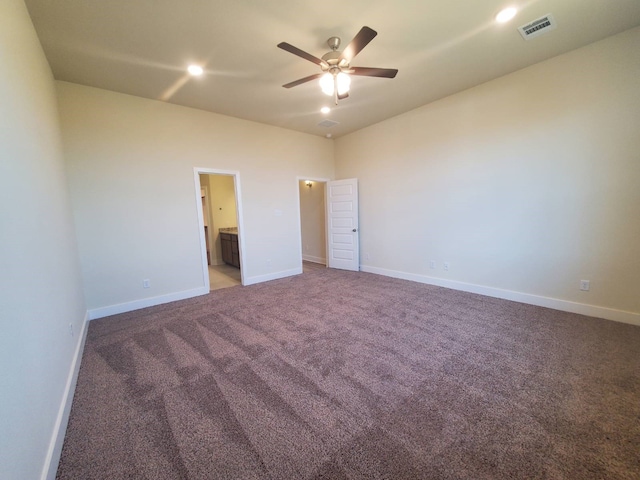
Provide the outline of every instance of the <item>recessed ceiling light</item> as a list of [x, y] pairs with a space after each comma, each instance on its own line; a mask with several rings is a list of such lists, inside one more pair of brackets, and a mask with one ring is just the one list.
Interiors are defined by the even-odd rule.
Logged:
[[204, 71], [202, 67], [198, 65], [192, 64], [193, 65], [189, 65], [188, 70], [187, 68], [189, 74], [193, 76], [198, 76], [202, 75]]
[[328, 114], [330, 112], [330, 108], [325, 106], [321, 108], [321, 112], [324, 114]]
[[332, 134], [331, 133], [327, 133], [326, 135], [326, 139], [327, 137], [328, 139], [332, 137]]
[[504, 23], [509, 21], [514, 18], [518, 10], [514, 7], [508, 7], [499, 12], [496, 16], [496, 21], [500, 23]]

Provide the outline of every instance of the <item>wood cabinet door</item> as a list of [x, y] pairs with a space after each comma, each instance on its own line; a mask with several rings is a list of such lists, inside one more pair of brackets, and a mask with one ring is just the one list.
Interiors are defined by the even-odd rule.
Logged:
[[230, 235], [222, 234], [220, 236], [221, 242], [222, 258], [224, 262], [228, 264], [232, 264], [233, 259], [232, 252], [232, 243]]

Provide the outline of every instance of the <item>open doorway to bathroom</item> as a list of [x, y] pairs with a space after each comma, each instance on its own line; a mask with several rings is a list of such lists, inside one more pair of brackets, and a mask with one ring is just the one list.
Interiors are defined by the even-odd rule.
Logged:
[[298, 179], [298, 184], [300, 204], [300, 213], [302, 264], [304, 273], [319, 269], [325, 269], [327, 264], [326, 209], [325, 198], [326, 180]]
[[201, 200], [202, 226], [203, 231], [201, 236], [204, 242], [206, 269], [205, 279], [209, 282], [210, 291], [242, 284], [242, 266], [240, 221], [238, 197], [238, 179], [236, 174], [200, 170], [198, 176]]

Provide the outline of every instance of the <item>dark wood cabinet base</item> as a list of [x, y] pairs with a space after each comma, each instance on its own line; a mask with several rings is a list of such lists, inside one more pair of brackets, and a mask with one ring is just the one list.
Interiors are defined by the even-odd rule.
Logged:
[[222, 258], [225, 263], [240, 268], [240, 258], [238, 242], [238, 235], [231, 233], [222, 233], [221, 231], [220, 235], [222, 255]]

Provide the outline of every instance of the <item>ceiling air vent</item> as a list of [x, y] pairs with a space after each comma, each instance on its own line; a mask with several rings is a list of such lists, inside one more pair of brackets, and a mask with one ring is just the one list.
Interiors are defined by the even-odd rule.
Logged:
[[327, 119], [325, 119], [316, 125], [328, 128], [332, 127], [339, 124], [339, 122]]
[[555, 29], [557, 25], [552, 15], [548, 14], [527, 24], [518, 28], [518, 30], [524, 39], [528, 40], [541, 35]]

